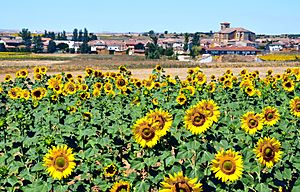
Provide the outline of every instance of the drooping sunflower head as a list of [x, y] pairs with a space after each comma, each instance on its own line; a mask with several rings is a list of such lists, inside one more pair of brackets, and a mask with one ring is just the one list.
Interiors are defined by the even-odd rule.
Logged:
[[174, 176], [170, 174], [169, 173], [169, 177], [165, 177], [163, 182], [161, 182], [161, 186], [163, 188], [158, 191], [162, 192], [199, 192], [203, 191], [202, 186], [203, 185], [199, 182], [196, 181], [199, 179], [195, 178], [193, 179], [186, 177], [188, 176], [184, 176], [182, 170], [181, 172], [175, 173]]
[[264, 138], [260, 138], [256, 145], [256, 147], [254, 150], [254, 151], [259, 162], [260, 163], [263, 165], [265, 165], [269, 168], [273, 167], [275, 163], [276, 163], [280, 160], [282, 153], [280, 150], [281, 145], [279, 141], [274, 138], [266, 137]]
[[241, 178], [243, 170], [243, 164], [242, 157], [238, 152], [234, 152], [234, 151], [230, 149], [226, 151], [222, 150], [217, 153], [212, 161], [212, 163], [211, 170], [215, 173], [215, 177], [222, 180], [222, 182], [228, 182], [226, 181], [232, 182], [237, 180]]
[[297, 117], [300, 117], [300, 97], [296, 96], [298, 97], [294, 97], [290, 102], [290, 110], [293, 115]]
[[154, 111], [150, 111], [147, 115], [147, 117], [151, 119], [156, 123], [158, 124], [157, 127], [157, 135], [158, 133], [161, 137], [162, 136], [166, 135], [168, 130], [171, 128], [172, 124], [172, 115], [168, 113], [168, 112], [161, 109], [155, 109]]
[[43, 162], [44, 162], [43, 166], [47, 167], [47, 171], [54, 179], [58, 179], [60, 180], [63, 178], [67, 178], [72, 172], [76, 165], [75, 160], [74, 154], [72, 153], [72, 149], [65, 145], [61, 145], [57, 146], [53, 146], [44, 157]]
[[121, 181], [114, 183], [114, 184], [110, 190], [110, 192], [130, 192], [130, 183], [126, 181]]
[[113, 177], [117, 172], [117, 167], [113, 164], [111, 164], [105, 167], [104, 168], [104, 176], [107, 177]]
[[269, 106], [265, 108], [264, 107], [262, 114], [264, 118], [264, 124], [272, 126], [277, 123], [277, 122], [280, 118], [280, 115], [277, 109], [273, 107]]
[[243, 115], [241, 119], [241, 128], [243, 128], [246, 132], [250, 134], [254, 134], [257, 131], [262, 129], [263, 127], [264, 119], [263, 121], [263, 116], [260, 114], [256, 114], [252, 111], [250, 111]]
[[198, 103], [197, 105], [191, 107], [187, 110], [185, 115], [184, 118], [184, 123], [186, 128], [194, 134], [200, 134], [204, 132], [211, 126], [213, 122], [212, 119], [208, 118], [207, 114], [206, 113], [201, 106], [200, 107]]
[[137, 120], [133, 127], [133, 132], [135, 140], [144, 148], [147, 147], [151, 148], [155, 146], [157, 143], [160, 137], [158, 130], [158, 123], [156, 122], [152, 119], [147, 117], [143, 117], [143, 118]]
[[92, 117], [92, 114], [89, 112], [84, 112], [82, 115], [83, 119], [86, 121], [90, 121]]

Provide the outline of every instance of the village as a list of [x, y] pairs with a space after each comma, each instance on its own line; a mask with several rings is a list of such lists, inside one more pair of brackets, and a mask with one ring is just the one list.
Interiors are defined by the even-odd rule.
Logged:
[[[169, 33], [166, 31], [163, 33], [156, 33], [152, 30], [145, 33], [96, 33], [98, 34], [89, 33], [87, 38], [83, 41], [83, 33], [80, 29], [79, 34], [80, 38], [74, 38], [74, 33], [64, 32], [64, 37], [57, 33], [52, 32], [53, 36], [49, 36], [50, 32], [45, 31], [45, 33], [40, 32], [32, 33], [33, 39], [40, 36], [41, 48], [37, 53], [84, 53], [106, 55], [124, 55], [147, 56], [150, 44], [153, 43], [162, 50], [166, 50], [160, 55], [166, 55], [170, 58], [182, 61], [198, 60], [202, 62], [212, 62], [211, 56], [222, 55], [252, 55], [274, 53], [291, 53], [299, 51], [300, 43], [300, 37], [296, 35], [279, 35], [275, 36], [265, 35], [258, 35], [254, 32], [241, 27], [231, 27], [231, 23], [223, 21], [220, 25], [220, 30], [215, 32], [179, 33]], [[0, 34], [0, 51], [13, 52], [22, 52], [27, 46], [24, 40], [19, 33], [3, 31]], [[35, 43], [33, 40], [28, 49], [34, 51]], [[54, 51], [49, 51], [50, 41], [54, 47]], [[87, 43], [87, 48], [82, 52], [83, 43]], [[155, 36], [155, 42], [152, 41]], [[191, 54], [192, 50], [195, 53]]]

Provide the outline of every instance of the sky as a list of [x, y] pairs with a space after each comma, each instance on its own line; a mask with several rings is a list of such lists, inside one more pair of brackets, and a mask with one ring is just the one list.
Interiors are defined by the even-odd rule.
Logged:
[[31, 31], [60, 31], [64, 30], [70, 32], [75, 28], [82, 29], [86, 27], [89, 32], [114, 32], [118, 33], [135, 32], [144, 32], [152, 30], [159, 32], [199, 32], [220, 31], [220, 22], [230, 22], [232, 27], [242, 27], [252, 31], [258, 34], [300, 34], [300, 0], [211, 0], [207, 1], [199, 0], [183, 0], [185, 1], [168, 0], [80, 0], [19, 0], [11, 1], [7, 0], [3, 0], [0, 4], [1, 9], [0, 16], [0, 29], [14, 29], [19, 30], [23, 28], [27, 28]]

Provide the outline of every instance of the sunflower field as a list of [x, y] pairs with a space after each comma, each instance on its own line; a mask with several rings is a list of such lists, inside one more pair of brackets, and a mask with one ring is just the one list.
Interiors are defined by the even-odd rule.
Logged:
[[214, 75], [208, 78], [198, 67], [189, 69], [186, 79], [182, 80], [164, 73], [163, 67], [157, 65], [148, 79], [135, 79], [125, 66], [119, 66], [119, 72], [104, 72], [90, 68], [85, 69], [84, 74], [75, 76], [69, 73], [47, 75], [47, 67], [34, 67], [33, 78], [29, 78], [27, 69], [18, 70], [16, 78], [6, 75], [0, 87], [0, 191], [99, 191], [122, 192], [135, 191], [139, 192], [156, 191], [164, 192], [235, 191], [265, 192], [272, 191], [300, 191], [300, 144], [299, 140], [300, 112], [300, 68], [289, 68], [282, 74], [274, 74], [270, 69], [265, 77], [260, 76], [258, 71], [241, 70], [239, 74], [234, 75], [230, 69], [218, 78]]

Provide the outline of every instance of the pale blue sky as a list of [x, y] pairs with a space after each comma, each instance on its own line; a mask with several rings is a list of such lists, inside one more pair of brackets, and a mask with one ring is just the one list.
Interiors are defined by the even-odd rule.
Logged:
[[259, 34], [264, 33], [269, 34], [300, 33], [300, 0], [211, 0], [207, 1], [195, 0], [186, 0], [182, 1], [170, 0], [80, 0], [16, 0], [12, 1], [8, 0], [1, 0], [0, 5], [1, 9], [0, 16], [0, 29], [18, 29], [27, 28], [31, 30], [46, 30], [63, 31], [61, 30], [71, 31], [75, 28], [81, 29], [85, 27], [91, 32], [100, 32], [104, 31], [117, 32], [141, 32], [148, 31], [152, 29], [157, 32], [162, 32], [166, 30], [170, 32], [174, 32], [219, 31], [219, 22], [224, 21], [231, 22], [231, 27], [243, 27]]

